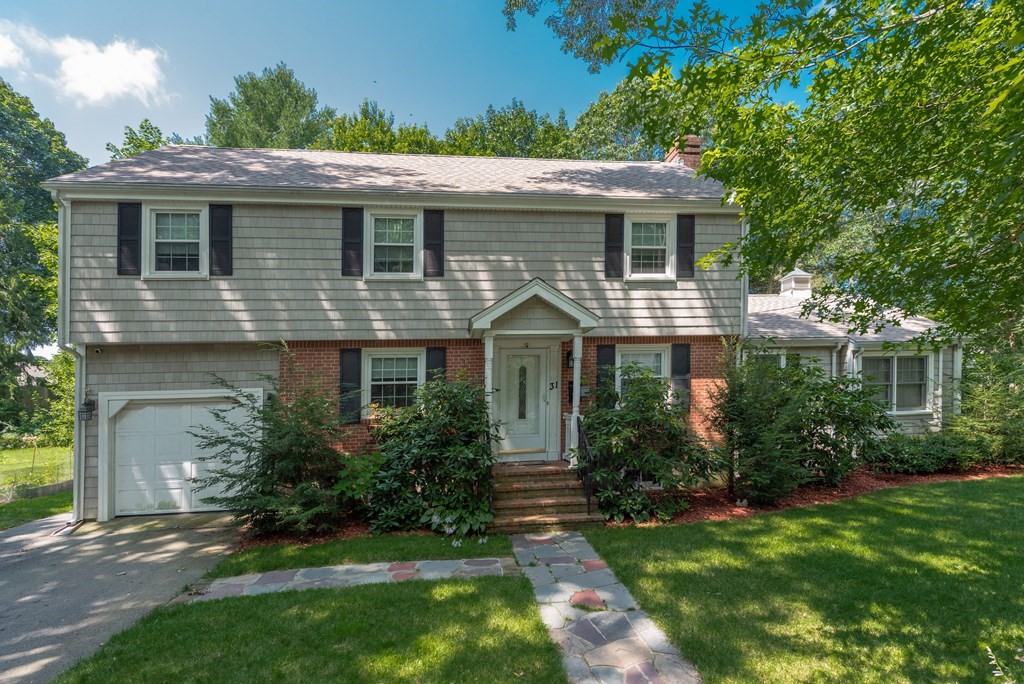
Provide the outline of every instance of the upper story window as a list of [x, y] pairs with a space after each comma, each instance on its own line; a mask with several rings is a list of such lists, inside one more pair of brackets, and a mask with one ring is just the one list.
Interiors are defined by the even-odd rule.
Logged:
[[423, 241], [422, 214], [418, 212], [396, 211], [371, 211], [367, 212], [367, 242], [365, 272], [370, 278], [391, 279], [421, 279], [423, 272]]
[[148, 207], [144, 214], [144, 251], [145, 275], [149, 277], [206, 277], [208, 273], [208, 247], [209, 243], [208, 212], [207, 207]]
[[155, 212], [153, 216], [154, 220], [154, 264], [156, 272], [183, 272], [198, 273], [200, 269], [200, 212]]
[[862, 359], [862, 381], [864, 386], [873, 389], [875, 398], [886, 406], [890, 412], [928, 411], [928, 356], [871, 356], [865, 355]]
[[675, 279], [676, 238], [675, 217], [663, 216], [625, 216], [626, 280], [656, 280]]

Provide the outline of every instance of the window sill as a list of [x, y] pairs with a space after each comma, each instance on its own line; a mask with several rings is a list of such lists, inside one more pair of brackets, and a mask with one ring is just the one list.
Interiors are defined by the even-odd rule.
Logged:
[[652, 276], [629, 276], [624, 278], [624, 282], [629, 283], [643, 284], [650, 283], [674, 283], [678, 279], [674, 276], [666, 275], [654, 275]]
[[142, 280], [209, 280], [210, 276], [206, 273], [150, 273], [142, 275]]
[[405, 274], [401, 275], [397, 274], [393, 275], [383, 274], [373, 274], [364, 276], [364, 281], [395, 282], [422, 282], [425, 278], [420, 274]]
[[916, 409], [912, 410], [887, 411], [887, 415], [898, 417], [930, 416], [934, 414], [934, 411], [927, 409]]

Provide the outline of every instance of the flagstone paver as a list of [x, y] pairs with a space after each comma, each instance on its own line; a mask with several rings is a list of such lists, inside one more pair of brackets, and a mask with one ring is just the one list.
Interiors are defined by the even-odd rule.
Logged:
[[695, 667], [683, 657], [646, 613], [640, 610], [627, 588], [621, 584], [582, 535], [577, 532], [512, 535], [514, 557], [533, 585], [542, 618], [552, 639], [563, 651], [563, 668], [573, 684], [698, 684], [702, 681]]
[[374, 583], [397, 582], [419, 579], [471, 578], [481, 576], [519, 574], [512, 558], [483, 558], [446, 561], [424, 561], [343, 565], [259, 573], [213, 580], [205, 589], [196, 588], [192, 601], [204, 601], [233, 596], [254, 595], [284, 591], [317, 588], [355, 586]]

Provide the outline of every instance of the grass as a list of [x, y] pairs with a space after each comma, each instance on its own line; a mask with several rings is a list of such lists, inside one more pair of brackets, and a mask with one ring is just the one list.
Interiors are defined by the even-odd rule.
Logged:
[[209, 573], [209, 577], [227, 577], [259, 572], [307, 567], [317, 567], [343, 564], [398, 561], [462, 559], [466, 558], [512, 556], [511, 543], [507, 535], [490, 535], [486, 544], [480, 544], [473, 538], [466, 538], [460, 547], [453, 547], [451, 539], [435, 535], [412, 534], [408, 535], [387, 535], [337, 540], [308, 546], [282, 545], [255, 547], [230, 555], [217, 567]]
[[882, 491], [833, 504], [791, 510], [752, 519], [668, 527], [587, 530], [585, 534], [620, 579], [709, 682], [992, 682], [985, 646], [1008, 660], [1024, 643], [1024, 505], [1024, 478], [1016, 477], [915, 486]]
[[27, 448], [0, 450], [0, 489], [23, 484], [33, 486], [43, 485], [70, 479], [72, 475], [72, 452], [70, 447], [42, 447], [37, 449]]
[[59, 678], [57, 682], [310, 682], [565, 682], [557, 647], [551, 642], [537, 612], [531, 587], [526, 578], [484, 577], [471, 580], [421, 581], [262, 595], [164, 607], [110, 640], [98, 653]]
[[0, 530], [5, 530], [31, 521], [69, 511], [72, 507], [72, 492], [69, 491], [51, 495], [29, 499], [16, 500], [5, 504], [0, 504]]

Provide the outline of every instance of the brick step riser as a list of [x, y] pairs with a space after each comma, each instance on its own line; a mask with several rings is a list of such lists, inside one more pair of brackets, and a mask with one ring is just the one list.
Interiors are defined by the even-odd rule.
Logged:
[[[533, 515], [558, 516], [564, 514], [587, 514], [587, 507], [584, 502], [583, 504], [569, 504], [529, 506], [498, 508], [494, 509], [496, 514], [504, 514], [528, 516]], [[593, 512], [594, 507], [590, 508]]]
[[568, 514], [560, 516], [543, 515], [533, 519], [528, 516], [497, 516], [488, 528], [489, 532], [501, 532], [516, 533], [546, 530], [569, 530], [578, 529], [581, 525], [599, 524], [603, 522], [603, 517], [595, 512], [590, 515], [584, 513]]
[[581, 526], [601, 524], [604, 518], [583, 522], [577, 521], [561, 523], [557, 522], [551, 523], [534, 523], [514, 524], [494, 523], [488, 528], [488, 532], [492, 533], [515, 534], [538, 532], [561, 531], [567, 531], [578, 530]]
[[583, 496], [583, 489], [531, 489], [527, 491], [497, 491], [491, 499], [496, 503], [508, 501], [533, 501], [539, 499], [575, 499], [586, 500], [587, 498]]
[[521, 484], [533, 484], [540, 483], [563, 484], [576, 483], [581, 482], [575, 474], [559, 475], [555, 476], [549, 475], [537, 475], [528, 474], [511, 477], [494, 476], [494, 480], [495, 484], [504, 484], [508, 485]]

